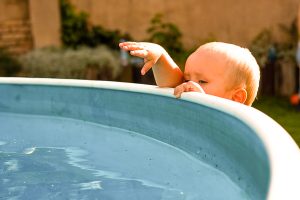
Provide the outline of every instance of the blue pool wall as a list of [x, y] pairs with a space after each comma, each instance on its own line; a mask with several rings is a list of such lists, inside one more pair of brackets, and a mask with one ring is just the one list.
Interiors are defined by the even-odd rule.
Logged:
[[[280, 134], [286, 134], [283, 129], [269, 118], [249, 107], [203, 95], [190, 94], [185, 96], [180, 100], [173, 97], [171, 91], [157, 88], [153, 86], [144, 86], [133, 84], [124, 84], [120, 87], [115, 83], [103, 82], [99, 83], [82, 81], [72, 82], [65, 80], [59, 82], [50, 80], [29, 81], [21, 79], [15, 82], [4, 81], [0, 86], [0, 112], [17, 113], [32, 115], [52, 116], [70, 118], [116, 127], [136, 132], [145, 135], [174, 146], [182, 150], [196, 158], [222, 171], [233, 181], [251, 196], [260, 199], [264, 199], [272, 197], [270, 193], [273, 179], [272, 174], [273, 155], [269, 145], [265, 143], [265, 135], [260, 135], [260, 128], [255, 127], [245, 119], [250, 118], [254, 112], [258, 116], [267, 118], [267, 122], [273, 123], [280, 128]], [[249, 116], [242, 118], [234, 112], [229, 112], [233, 109], [241, 110], [237, 113], [248, 112]], [[284, 136], [291, 144], [293, 148], [298, 148], [288, 136]], [[223, 107], [217, 107], [224, 104], [229, 104], [228, 110]], [[292, 196], [294, 191], [290, 189]], [[195, 95], [199, 100], [195, 100]], [[299, 176], [295, 174], [294, 178]]]

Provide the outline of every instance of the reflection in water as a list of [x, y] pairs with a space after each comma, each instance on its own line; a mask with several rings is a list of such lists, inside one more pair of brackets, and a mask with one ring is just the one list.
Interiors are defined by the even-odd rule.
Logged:
[[7, 199], [185, 199], [183, 193], [175, 190], [170, 190], [160, 187], [149, 186], [146, 181], [133, 180], [128, 178], [121, 178], [118, 173], [104, 171], [95, 169], [87, 164], [87, 160], [83, 158], [89, 153], [79, 148], [43, 148], [34, 147], [25, 149], [22, 153], [14, 152], [0, 152], [0, 171], [1, 175], [0, 188], [0, 197]]
[[9, 160], [5, 162], [4, 163], [4, 171], [18, 171], [19, 169], [18, 160], [12, 159], [13, 160]]

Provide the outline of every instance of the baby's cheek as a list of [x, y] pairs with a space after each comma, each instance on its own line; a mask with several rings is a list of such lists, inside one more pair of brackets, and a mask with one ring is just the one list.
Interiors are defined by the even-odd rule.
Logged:
[[216, 96], [219, 96], [220, 94], [220, 90], [212, 85], [208, 84], [202, 84], [201, 86], [205, 93], [208, 94]]

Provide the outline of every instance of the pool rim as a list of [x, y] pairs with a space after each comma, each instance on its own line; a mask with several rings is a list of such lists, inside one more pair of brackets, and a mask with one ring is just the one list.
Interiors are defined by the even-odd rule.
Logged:
[[[209, 95], [193, 92], [183, 93], [183, 94], [180, 100], [191, 102], [215, 109], [237, 118], [252, 129], [263, 143], [269, 159], [270, 167], [270, 183], [268, 193], [268, 199], [296, 199], [300, 196], [300, 192], [297, 186], [300, 184], [300, 154], [299, 147], [288, 133], [275, 121], [263, 113], [254, 108], [231, 101]], [[152, 85], [105, 81], [82, 80], [68, 79], [36, 78], [2, 77], [4, 78], [0, 78], [0, 84], [32, 85], [61, 86], [83, 87], [90, 88], [98, 88], [131, 92], [149, 94], [169, 97], [174, 99], [173, 88], [162, 88]]]

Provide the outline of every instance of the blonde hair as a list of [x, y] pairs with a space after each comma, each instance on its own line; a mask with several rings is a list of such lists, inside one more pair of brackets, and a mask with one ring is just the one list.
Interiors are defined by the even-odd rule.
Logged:
[[247, 93], [247, 98], [244, 104], [251, 106], [255, 99], [258, 91], [260, 78], [260, 70], [255, 58], [247, 48], [243, 48], [239, 46], [232, 44], [220, 42], [211, 42], [203, 45], [199, 48], [208, 50], [225, 56], [226, 60], [225, 59], [226, 64], [229, 68], [230, 77], [233, 73], [232, 83], [230, 87], [236, 87], [242, 85]]

